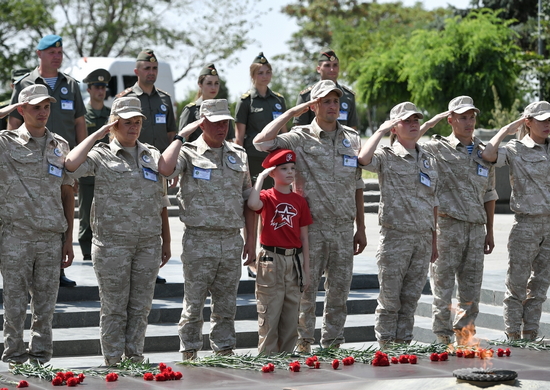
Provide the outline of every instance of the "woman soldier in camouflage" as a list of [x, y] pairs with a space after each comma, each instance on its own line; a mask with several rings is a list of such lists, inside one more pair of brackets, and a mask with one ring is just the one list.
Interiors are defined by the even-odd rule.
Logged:
[[[138, 141], [143, 119], [140, 100], [134, 97], [122, 97], [113, 102], [109, 123], [90, 135], [67, 155], [65, 167], [72, 177], [95, 176], [95, 191], [91, 214], [92, 240], [92, 260], [98, 281], [101, 304], [100, 335], [102, 351], [107, 366], [119, 363], [123, 356], [138, 362], [143, 360], [143, 351], [148, 315], [151, 309], [156, 277], [159, 270], [170, 258], [170, 235], [167, 210], [166, 181], [158, 172], [159, 151], [152, 146]], [[93, 144], [110, 133], [111, 143]]]
[[[550, 128], [550, 103], [542, 101], [527, 105], [521, 118], [504, 127], [491, 139], [481, 157], [490, 162], [496, 162], [496, 166], [508, 165], [510, 170], [510, 181], [512, 189], [510, 207], [515, 214], [513, 226], [509, 236], [508, 248], [509, 258], [504, 305], [505, 331], [509, 340], [526, 339], [535, 341], [538, 332], [542, 309], [550, 283], [550, 177], [548, 173], [550, 169], [549, 140]], [[520, 129], [517, 139], [511, 140], [503, 147], [498, 147], [507, 135], [516, 133]]]
[[[241, 96], [236, 108], [236, 143], [242, 146], [246, 149], [252, 183], [255, 184], [258, 174], [264, 170], [261, 165], [268, 153], [259, 151], [254, 147], [252, 142], [255, 136], [261, 132], [265, 126], [286, 111], [286, 103], [284, 97], [280, 94], [271, 90], [268, 86], [271, 81], [272, 75], [272, 69], [271, 65], [261, 51], [250, 66], [250, 75], [253, 85], [251, 89]], [[263, 189], [267, 189], [272, 187], [271, 179], [264, 181]], [[286, 128], [281, 131], [286, 133]]]
[[[195, 98], [196, 100], [186, 105], [181, 113], [179, 121], [179, 132], [187, 125], [201, 118], [199, 114], [201, 105], [204, 100], [215, 99], [219, 92], [220, 88], [220, 78], [214, 64], [211, 63], [202, 68], [197, 83], [199, 89]], [[199, 128], [190, 135], [186, 141], [190, 142], [194, 141], [202, 134], [202, 130]], [[230, 141], [234, 139], [235, 135], [233, 123], [230, 121], [228, 134], [226, 139]]]

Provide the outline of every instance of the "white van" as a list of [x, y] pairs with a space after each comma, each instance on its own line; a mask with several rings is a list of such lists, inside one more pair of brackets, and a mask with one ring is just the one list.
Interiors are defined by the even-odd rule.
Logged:
[[[110, 72], [112, 77], [109, 83], [106, 99], [106, 103], [109, 107], [117, 94], [134, 85], [137, 81], [137, 77], [134, 73], [136, 60], [131, 58], [89, 57], [85, 57], [70, 61], [63, 69], [63, 72], [69, 75], [80, 82], [80, 88], [85, 104], [89, 99], [89, 95], [87, 92], [87, 85], [81, 81], [91, 72], [96, 69], [101, 68], [105, 69]], [[176, 105], [175, 90], [170, 64], [160, 61], [158, 76], [155, 86], [171, 95], [173, 104]]]

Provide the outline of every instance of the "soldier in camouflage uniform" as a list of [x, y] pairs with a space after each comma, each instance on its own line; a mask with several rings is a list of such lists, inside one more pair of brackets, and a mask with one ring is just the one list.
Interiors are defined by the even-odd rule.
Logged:
[[[526, 107], [521, 118], [500, 130], [487, 145], [482, 155], [485, 160], [496, 162], [497, 166], [510, 165], [510, 181], [512, 188], [510, 207], [515, 214], [515, 219], [508, 241], [509, 261], [506, 283], [506, 292], [504, 302], [504, 312], [505, 332], [510, 340], [524, 339], [533, 340], [537, 338], [543, 303], [546, 299], [550, 281], [550, 177], [548, 173], [550, 169], [549, 142], [548, 136], [550, 128], [550, 103], [543, 101], [532, 103]], [[509, 141], [504, 147], [498, 148], [506, 135], [515, 133], [521, 128], [518, 139]]]
[[[379, 222], [381, 226], [381, 237], [377, 253], [380, 290], [376, 311], [375, 334], [382, 349], [390, 342], [401, 343], [411, 343], [413, 336], [414, 316], [417, 304], [427, 279], [429, 263], [437, 260], [437, 246], [436, 223], [438, 202], [436, 196], [438, 176], [434, 157], [423, 150], [417, 143], [420, 136], [420, 128], [419, 121], [423, 116], [413, 103], [406, 102], [393, 107], [390, 113], [390, 120], [384, 122], [362, 148], [358, 160], [364, 169], [378, 173], [381, 195], [379, 214]], [[383, 136], [391, 131], [392, 145], [376, 148]]]
[[[157, 166], [160, 154], [156, 148], [138, 141], [143, 116], [139, 99], [132, 96], [115, 100], [111, 112], [110, 122], [88, 137], [68, 154], [66, 161], [66, 168], [72, 177], [95, 176], [95, 192], [91, 215], [91, 224], [93, 233], [92, 246], [92, 259], [98, 282], [101, 304], [100, 335], [102, 351], [106, 365], [112, 365], [121, 361], [123, 355], [135, 361], [142, 361], [146, 329], [153, 298], [156, 277], [159, 270], [170, 258], [170, 235], [167, 210], [166, 181], [159, 175]], [[104, 143], [94, 144], [105, 137], [112, 130], [112, 141], [108, 144]]]
[[[358, 119], [356, 111], [355, 94], [349, 87], [339, 84], [337, 80], [339, 75], [339, 60], [334, 51], [327, 49], [319, 52], [317, 71], [320, 74], [321, 80], [332, 80], [342, 92], [342, 96], [340, 99], [340, 105], [338, 118], [338, 122], [343, 125], [358, 129]], [[313, 120], [316, 114], [311, 110], [309, 110], [298, 117], [294, 118], [294, 125], [309, 125]], [[311, 92], [314, 85], [312, 85], [300, 92], [295, 105], [310, 101]]]
[[[236, 345], [235, 322], [237, 290], [241, 274], [240, 258], [255, 259], [254, 214], [245, 204], [251, 190], [246, 153], [242, 147], [225, 141], [231, 118], [226, 99], [204, 100], [200, 108], [201, 118], [183, 128], [164, 153], [159, 164], [159, 172], [170, 179], [180, 174], [180, 189], [178, 193], [181, 221], [186, 225], [182, 241], [182, 258], [185, 286], [183, 309], [178, 329], [183, 360], [194, 359], [203, 345], [202, 329], [203, 325], [203, 308], [209, 292], [211, 297], [211, 317], [210, 345], [217, 354], [231, 354]], [[203, 132], [197, 140], [183, 144], [185, 139], [200, 126]], [[243, 239], [239, 230], [244, 227], [246, 243], [243, 250]]]
[[[85, 117], [88, 135], [92, 134], [108, 122], [111, 108], [104, 105], [108, 84], [111, 78], [110, 73], [104, 69], [96, 69], [86, 76], [86, 78], [82, 81], [88, 85], [87, 90], [90, 96], [90, 100], [86, 105], [86, 112]], [[79, 178], [78, 196], [79, 218], [79, 233], [78, 238], [84, 260], [91, 260], [92, 231], [90, 224], [90, 212], [94, 194], [94, 186], [95, 180], [93, 176], [88, 176]], [[108, 142], [107, 136], [102, 139], [98, 142]]]
[[[462, 344], [475, 333], [475, 320], [479, 311], [479, 304], [483, 272], [484, 254], [490, 254], [494, 248], [493, 223], [495, 203], [498, 198], [495, 188], [495, 176], [494, 167], [481, 158], [485, 145], [473, 135], [478, 111], [470, 97], [460, 96], [449, 102], [449, 112], [438, 115], [439, 120], [449, 113], [447, 120], [452, 128], [452, 134], [446, 138], [436, 134], [429, 142], [422, 145], [424, 149], [434, 155], [438, 163], [439, 176], [438, 197], [439, 201], [438, 216], [438, 251], [439, 257], [431, 266], [431, 286], [434, 297], [432, 329], [440, 343], [449, 344], [455, 332], [457, 344]], [[458, 305], [453, 323], [451, 323], [451, 306], [456, 277]]]
[[[219, 74], [213, 63], [211, 63], [204, 66], [200, 72], [197, 84], [199, 88], [195, 101], [190, 103], [185, 106], [180, 116], [179, 123], [179, 131], [189, 124], [200, 119], [200, 106], [204, 100], [215, 99], [220, 89], [220, 85]], [[202, 130], [198, 127], [185, 141], [189, 142], [195, 141], [202, 133]], [[229, 124], [229, 129], [226, 140], [231, 141], [235, 138], [234, 124], [230, 121]]]
[[[63, 138], [49, 131], [45, 126], [49, 116], [50, 104], [56, 101], [43, 85], [32, 85], [21, 90], [17, 100], [28, 103], [17, 108], [24, 122], [17, 130], [0, 132], [0, 213], [1, 225], [0, 254], [1, 258], [0, 267], [3, 279], [4, 333], [4, 348], [2, 361], [13, 363], [23, 363], [29, 359], [34, 362], [46, 363], [51, 359], [53, 350], [52, 323], [59, 284], [60, 268], [70, 266], [74, 256], [72, 246], [72, 232], [74, 207], [73, 182], [64, 172], [64, 160], [70, 146]], [[23, 338], [24, 326], [29, 293], [31, 314], [31, 333], [28, 349], [24, 345]]]
[[[286, 111], [286, 103], [284, 97], [280, 94], [271, 90], [268, 86], [271, 81], [272, 73], [272, 69], [271, 65], [261, 51], [255, 58], [250, 66], [250, 75], [253, 84], [252, 88], [242, 95], [236, 106], [236, 143], [244, 147], [247, 153], [252, 183], [256, 183], [257, 175], [263, 171], [262, 163], [268, 153], [257, 151], [252, 142], [255, 136], [260, 133], [265, 126]], [[264, 181], [263, 190], [272, 187], [272, 179], [270, 178]]]
[[[360, 136], [354, 129], [342, 125], [337, 121], [342, 91], [331, 80], [322, 80], [312, 88], [311, 101], [294, 107], [266, 126], [253, 142], [258, 150], [271, 151], [280, 148], [291, 149], [297, 154], [295, 191], [306, 198], [310, 207], [313, 223], [309, 229], [311, 283], [302, 296], [299, 328], [298, 351], [306, 354], [314, 341], [316, 296], [321, 276], [325, 274], [325, 300], [321, 341], [322, 347], [337, 346], [344, 342], [343, 332], [347, 313], [346, 304], [352, 279], [353, 255], [362, 252], [366, 244], [364, 220], [363, 189], [364, 185], [357, 162], [357, 157], [360, 150]], [[294, 127], [289, 133], [277, 135], [289, 120], [311, 108], [316, 112], [316, 119], [309, 125]], [[358, 230], [354, 236], [354, 219]]]

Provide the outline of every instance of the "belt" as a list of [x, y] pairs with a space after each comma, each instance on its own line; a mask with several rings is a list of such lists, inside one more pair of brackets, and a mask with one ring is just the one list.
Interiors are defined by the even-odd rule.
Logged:
[[293, 256], [302, 253], [302, 248], [296, 248], [288, 249], [277, 247], [271, 246], [267, 246], [262, 244], [261, 247], [266, 250], [269, 251], [282, 255], [287, 256]]

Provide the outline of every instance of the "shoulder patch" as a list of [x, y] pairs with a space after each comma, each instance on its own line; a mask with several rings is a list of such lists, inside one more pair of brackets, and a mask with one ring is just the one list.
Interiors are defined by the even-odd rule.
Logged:
[[191, 102], [189, 103], [184, 107], [190, 108], [196, 106], [196, 103], [195, 102]]
[[250, 90], [245, 93], [241, 95], [241, 100], [244, 100], [250, 96], [251, 91]]
[[311, 91], [313, 87], [313, 85], [310, 86], [303, 90], [299, 93], [301, 95], [307, 93]]
[[117, 98], [123, 97], [127, 95], [128, 94], [133, 91], [131, 87], [129, 88], [128, 88], [116, 95]]
[[348, 92], [354, 95], [356, 94], [352, 89], [347, 86], [340, 84], [340, 86]]
[[170, 96], [171, 95], [167, 92], [163, 90], [157, 88], [157, 91], [162, 93], [168, 96], [169, 98]]

